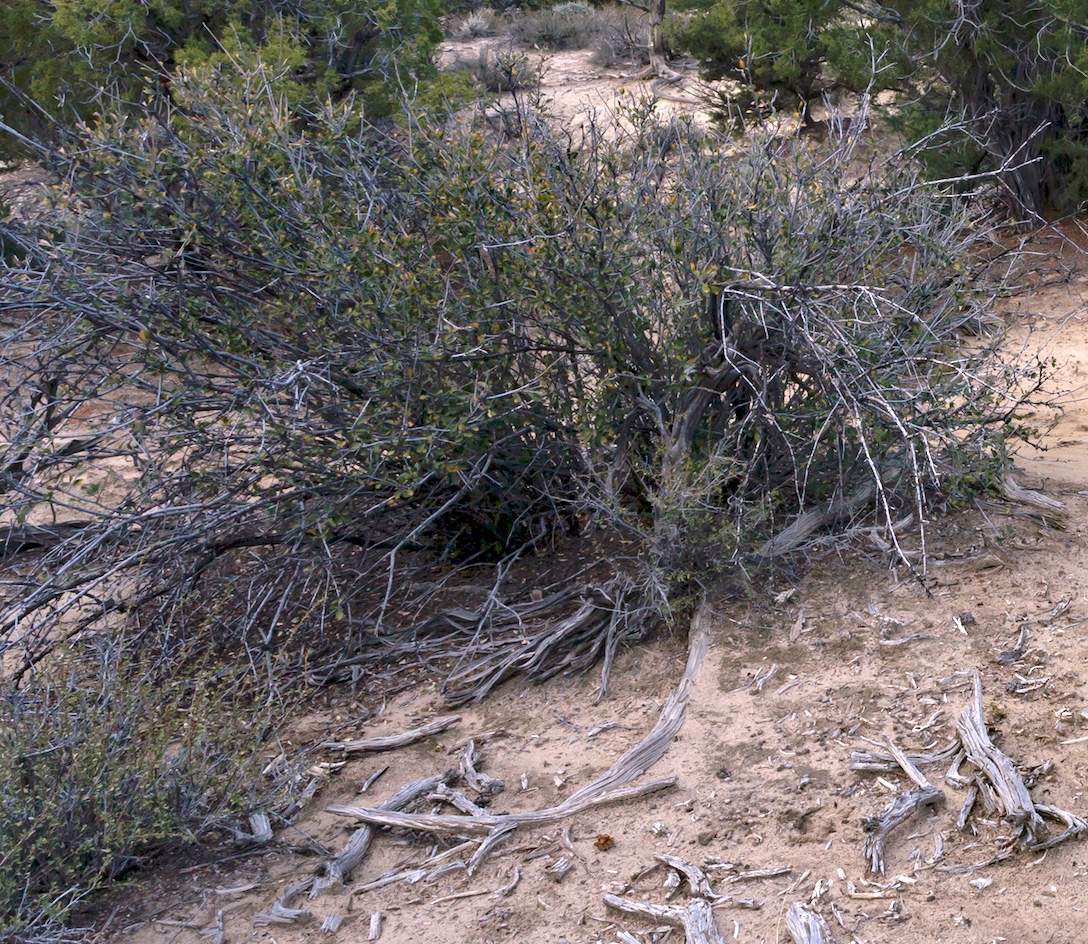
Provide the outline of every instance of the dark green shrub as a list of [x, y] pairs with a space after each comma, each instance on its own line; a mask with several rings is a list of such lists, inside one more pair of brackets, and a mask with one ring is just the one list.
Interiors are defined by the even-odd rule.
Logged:
[[[1088, 201], [1088, 72], [1084, 67], [1088, 5], [1082, 0], [1067, 5], [1048, 0], [997, 3], [969, 8], [939, 0], [897, 0], [865, 10], [848, 3], [822, 3], [817, 0], [689, 0], [673, 8], [687, 11], [673, 17], [668, 28], [671, 44], [696, 56], [710, 75], [734, 77], [747, 89], [732, 99], [740, 113], [760, 99], [785, 108], [806, 107], [831, 88], [898, 90], [895, 123], [916, 141], [923, 140], [935, 175], [998, 171], [1009, 194], [1009, 208], [1018, 219], [1039, 221], [1047, 206], [1070, 212]], [[934, 138], [926, 136], [939, 127], [945, 130]]]

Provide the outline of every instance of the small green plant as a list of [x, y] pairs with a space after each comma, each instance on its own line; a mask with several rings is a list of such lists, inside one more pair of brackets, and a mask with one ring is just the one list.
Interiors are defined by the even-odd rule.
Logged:
[[502, 24], [501, 18], [493, 11], [487, 8], [477, 8], [468, 14], [456, 24], [452, 32], [455, 37], [461, 39], [470, 39], [493, 36], [498, 32]]
[[602, 25], [600, 16], [594, 8], [586, 3], [576, 0], [550, 8], [522, 14], [513, 19], [510, 32], [513, 41], [522, 45], [548, 49], [563, 49], [586, 48], [590, 46]]
[[61, 920], [74, 901], [169, 845], [228, 837], [252, 803], [260, 769], [258, 750], [266, 711], [253, 712], [242, 696], [238, 672], [192, 672], [164, 678], [158, 669], [143, 668], [118, 646], [101, 652], [90, 646], [53, 677], [40, 676], [22, 690], [7, 690], [0, 702], [0, 933], [46, 917]]
[[453, 73], [465, 72], [471, 75], [480, 88], [489, 93], [506, 93], [538, 88], [540, 84], [540, 70], [532, 65], [524, 54], [508, 49], [483, 48], [471, 57], [457, 59], [450, 68]]

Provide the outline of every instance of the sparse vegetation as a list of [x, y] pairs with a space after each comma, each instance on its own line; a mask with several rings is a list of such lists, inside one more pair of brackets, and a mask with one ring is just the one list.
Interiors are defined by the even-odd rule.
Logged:
[[[295, 32], [242, 31], [175, 53], [168, 84], [142, 104], [107, 93], [85, 103], [93, 119], [63, 128], [64, 148], [42, 147], [58, 174], [54, 212], [79, 225], [4, 234], [0, 310], [9, 321], [0, 355], [0, 483], [6, 498], [0, 554], [13, 569], [0, 587], [0, 922], [14, 929], [62, 919], [75, 898], [171, 842], [230, 837], [252, 804], [265, 721], [305, 687], [345, 676], [362, 689], [410, 658], [445, 677], [451, 698], [475, 698], [520, 666], [529, 633], [503, 583], [511, 565], [583, 534], [622, 534], [630, 555], [611, 580], [556, 596], [572, 608], [592, 599], [593, 620], [533, 648], [535, 678], [591, 664], [675, 614], [714, 579], [740, 580], [791, 545], [781, 534], [801, 516], [817, 511], [830, 526], [861, 522], [885, 535], [908, 568], [902, 529], [1001, 483], [1020, 408], [1043, 384], [1043, 367], [1004, 360], [987, 314], [1005, 289], [984, 209], [923, 178], [913, 151], [883, 157], [865, 144], [864, 114], [820, 143], [762, 133], [741, 141], [631, 103], [607, 131], [590, 121], [577, 139], [520, 95], [515, 126], [497, 134], [473, 110], [431, 105], [427, 83], [399, 82], [407, 48], [427, 73], [436, 5], [379, 3], [376, 44], [337, 69], [336, 95], [314, 77], [315, 50]], [[576, 1], [513, 19], [520, 42], [550, 48], [597, 43], [600, 56], [650, 55], [638, 22]], [[486, 608], [437, 634], [414, 621], [446, 583], [468, 572], [494, 581]], [[522, 53], [488, 53], [462, 67], [492, 93], [532, 88], [535, 74]]]

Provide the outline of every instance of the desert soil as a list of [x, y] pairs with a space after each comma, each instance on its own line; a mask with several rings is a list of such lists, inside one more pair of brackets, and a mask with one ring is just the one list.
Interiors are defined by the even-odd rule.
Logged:
[[[430, 683], [396, 695], [377, 712], [342, 689], [328, 691], [282, 746], [332, 764], [305, 812], [264, 847], [213, 863], [168, 863], [131, 877], [106, 909], [103, 937], [117, 944], [200, 944], [220, 913], [228, 944], [367, 940], [372, 913], [380, 912], [383, 944], [529, 941], [582, 943], [664, 941], [667, 934], [651, 922], [610, 913], [602, 899], [609, 891], [660, 905], [667, 901], [664, 868], [636, 879], [657, 854], [669, 853], [707, 869], [720, 900], [713, 910], [723, 938], [743, 942], [785, 941], [784, 911], [794, 902], [808, 903], [828, 920], [835, 941], [868, 944], [1031, 942], [1075, 943], [1088, 938], [1088, 847], [1077, 840], [986, 866], [1010, 831], [998, 818], [976, 810], [970, 832], [955, 826], [965, 794], [943, 781], [944, 768], [929, 769], [946, 802], [891, 834], [885, 875], [868, 876], [863, 853], [865, 818], [880, 814], [908, 783], [902, 774], [863, 774], [849, 769], [851, 751], [870, 749], [888, 735], [907, 751], [941, 747], [953, 739], [955, 719], [969, 704], [969, 671], [981, 673], [987, 722], [997, 743], [1026, 772], [1042, 767], [1033, 788], [1034, 799], [1087, 817], [1088, 701], [1084, 666], [1088, 657], [1088, 422], [1088, 262], [1079, 226], [1068, 222], [1033, 237], [1041, 260], [1039, 286], [1008, 303], [1025, 350], [1044, 348], [1058, 364], [1055, 381], [1065, 413], [1039, 414], [1047, 446], [1018, 457], [1018, 480], [1066, 503], [1064, 521], [1044, 520], [1020, 506], [984, 505], [930, 522], [925, 584], [864, 540], [834, 541], [812, 550], [802, 577], [779, 576], [746, 601], [715, 600], [711, 650], [698, 676], [680, 734], [643, 780], [676, 775], [675, 789], [581, 814], [555, 827], [518, 830], [470, 879], [459, 869], [430, 882], [398, 883], [357, 894], [354, 890], [399, 865], [423, 859], [429, 845], [418, 837], [383, 831], [346, 889], [297, 905], [312, 911], [311, 920], [257, 929], [252, 921], [294, 882], [311, 874], [323, 851], [339, 851], [357, 824], [325, 810], [330, 804], [376, 805], [402, 786], [455, 765], [454, 751], [470, 736], [483, 748], [482, 771], [507, 781], [491, 810], [518, 811], [551, 807], [594, 779], [652, 728], [686, 661], [685, 639], [661, 639], [624, 651], [614, 667], [610, 694], [597, 702], [598, 677], [561, 678], [545, 684], [508, 683], [483, 703], [460, 710], [459, 724], [414, 746], [347, 761], [317, 746], [327, 740], [397, 733], [449, 712]], [[598, 74], [584, 54], [568, 54], [546, 74], [564, 114], [575, 116], [610, 100], [623, 80]], [[1018, 661], [995, 661], [1027, 626], [1027, 645]], [[545, 870], [564, 855], [575, 862], [563, 881], [551, 881]], [[319, 930], [329, 914], [344, 919], [335, 935]], [[771, 878], [745, 878], [746, 871], [778, 869]], [[364, 795], [362, 785], [384, 766], [389, 768]], [[517, 869], [521, 882], [501, 896]], [[673, 902], [689, 901], [685, 886]]]

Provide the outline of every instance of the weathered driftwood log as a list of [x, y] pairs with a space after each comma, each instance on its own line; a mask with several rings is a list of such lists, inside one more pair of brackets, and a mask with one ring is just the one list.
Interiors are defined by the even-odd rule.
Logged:
[[609, 907], [626, 913], [643, 917], [674, 927], [680, 928], [684, 930], [686, 944], [725, 944], [724, 939], [719, 932], [715, 924], [711, 903], [701, 898], [694, 899], [685, 906], [665, 905], [656, 905], [635, 901], [612, 895], [606, 895], [604, 901]]
[[1024, 844], [1028, 846], [1034, 845], [1043, 828], [1042, 820], [1036, 810], [1027, 787], [1012, 760], [993, 744], [986, 729], [983, 712], [981, 676], [975, 671], [973, 696], [967, 710], [957, 717], [956, 726], [968, 760], [978, 768], [981, 776], [992, 785], [1004, 817], [1013, 827]]
[[482, 796], [493, 796], [503, 792], [505, 788], [505, 781], [493, 778], [478, 771], [476, 767], [480, 759], [480, 753], [476, 750], [475, 741], [471, 739], [458, 751], [458, 761], [461, 777], [467, 786], [474, 790]]
[[793, 940], [795, 944], [832, 944], [833, 939], [829, 925], [823, 917], [800, 903], [793, 903], [787, 911], [785, 921], [787, 931]]
[[339, 742], [326, 742], [321, 746], [348, 754], [385, 751], [404, 747], [430, 736], [444, 731], [461, 720], [461, 716], [454, 715], [448, 717], [435, 719], [420, 727], [399, 734]]
[[872, 482], [858, 487], [851, 496], [830, 500], [802, 514], [792, 523], [782, 531], [765, 542], [758, 552], [758, 556], [765, 558], [772, 557], [786, 553], [802, 545], [811, 535], [821, 528], [851, 518], [870, 505], [877, 496], [877, 488]]
[[[311, 899], [343, 884], [363, 860], [373, 838], [373, 828], [367, 825], [356, 830], [340, 853], [332, 860], [320, 866], [322, 873], [314, 877], [309, 893]], [[442, 774], [420, 780], [407, 785], [384, 801], [378, 808], [391, 811], [403, 809], [422, 797], [430, 795], [435, 790], [445, 786], [456, 778], [457, 772], [451, 769]]]
[[[893, 772], [901, 766], [892, 754], [879, 751], [855, 751], [851, 753], [850, 770], [869, 772]], [[959, 741], [954, 741], [939, 751], [927, 753], [907, 753], [906, 755], [913, 764], [920, 768], [937, 764], [944, 764], [952, 760], [960, 749]]]
[[1011, 501], [1027, 506], [1035, 513], [1043, 518], [1050, 525], [1060, 530], [1065, 529], [1067, 510], [1063, 503], [1046, 495], [1041, 492], [1025, 488], [1014, 481], [1010, 476], [1006, 476], [1004, 483], [1004, 495]]
[[1072, 813], [1056, 807], [1040, 804], [1035, 804], [1036, 811], [1041, 815], [1048, 816], [1065, 824], [1066, 828], [1061, 834], [1035, 843], [1028, 847], [1029, 851], [1038, 851], [1050, 848], [1068, 839], [1083, 836], [1088, 829], [1088, 822]]

